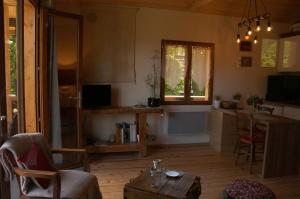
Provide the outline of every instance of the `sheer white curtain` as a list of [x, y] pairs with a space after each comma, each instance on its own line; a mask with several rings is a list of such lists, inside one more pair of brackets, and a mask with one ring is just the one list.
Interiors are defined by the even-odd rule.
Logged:
[[[49, 134], [50, 142], [53, 148], [61, 148], [62, 146], [62, 138], [61, 123], [60, 106], [59, 97], [58, 74], [57, 56], [56, 43], [56, 36], [54, 28], [55, 26], [55, 20], [53, 17], [49, 17], [49, 30], [48, 28], [49, 34], [48, 48], [49, 50], [49, 69], [48, 67], [49, 74], [48, 78], [49, 82], [49, 106], [50, 130]], [[61, 163], [63, 158], [61, 154], [56, 154], [53, 156], [55, 164], [56, 163]]]
[[206, 47], [194, 46], [192, 49], [192, 86], [194, 86], [193, 90], [196, 92], [192, 95], [195, 96], [203, 96], [207, 97], [209, 95], [207, 95], [209, 84], [210, 77], [211, 53], [211, 49]]

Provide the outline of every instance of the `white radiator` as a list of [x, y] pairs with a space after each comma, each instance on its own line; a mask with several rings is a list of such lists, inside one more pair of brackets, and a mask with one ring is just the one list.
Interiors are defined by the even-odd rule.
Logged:
[[168, 112], [168, 126], [167, 131], [169, 135], [197, 135], [206, 134], [207, 132], [207, 113], [205, 112]]

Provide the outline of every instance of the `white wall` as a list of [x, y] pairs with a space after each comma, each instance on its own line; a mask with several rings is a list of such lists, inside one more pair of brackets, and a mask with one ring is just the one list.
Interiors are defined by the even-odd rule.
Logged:
[[[118, 105], [133, 105], [139, 102], [146, 103], [146, 99], [149, 94], [149, 90], [145, 83], [145, 78], [147, 74], [151, 72], [152, 60], [151, 60], [154, 50], [160, 50], [162, 39], [168, 39], [194, 41], [207, 42], [215, 43], [215, 62], [214, 85], [214, 95], [220, 95], [226, 99], [230, 99], [235, 92], [241, 92], [245, 98], [250, 94], [265, 95], [266, 87], [266, 81], [267, 75], [276, 73], [278, 71], [274, 68], [263, 68], [259, 66], [260, 45], [254, 46], [253, 52], [249, 54], [253, 56], [253, 67], [249, 68], [244, 68], [238, 67], [238, 63], [239, 55], [238, 46], [235, 41], [236, 35], [236, 25], [238, 21], [236, 18], [189, 13], [185, 12], [161, 10], [157, 9], [140, 9], [137, 13], [136, 42], [136, 56], [135, 60], [136, 74], [136, 83], [127, 83], [113, 84], [114, 88], [118, 90]], [[279, 33], [287, 32], [289, 25], [275, 24], [272, 33], [265, 34], [265, 37], [277, 38]]]
[[[152, 62], [151, 57], [156, 49], [160, 51], [161, 39], [169, 39], [189, 41], [210, 42], [215, 43], [215, 52], [214, 95], [221, 95], [223, 99], [231, 99], [233, 94], [239, 92], [243, 95], [244, 99], [251, 94], [256, 94], [264, 97], [266, 90], [266, 82], [268, 74], [273, 74], [278, 71], [273, 68], [263, 68], [259, 67], [260, 45], [254, 46], [253, 52], [249, 54], [253, 57], [253, 67], [249, 68], [242, 68], [238, 66], [239, 52], [237, 44], [235, 41], [236, 37], [237, 18], [201, 14], [166, 10], [142, 8], [137, 11], [136, 26], [136, 50], [135, 59], [136, 79], [136, 83], [116, 83], [112, 84], [113, 88], [117, 94], [115, 100], [117, 105], [126, 106], [130, 106], [139, 103], [145, 103], [150, 92], [145, 83], [145, 76], [151, 72]], [[197, 138], [198, 140], [188, 137], [183, 137], [179, 139], [181, 140], [170, 138], [166, 135], [166, 117], [152, 116], [149, 120], [151, 126], [150, 132], [158, 135], [158, 141], [162, 143], [187, 142], [199, 142], [207, 141], [206, 138]], [[126, 118], [108, 119], [100, 115], [94, 115], [92, 120], [89, 124], [89, 132], [96, 134], [106, 128], [105, 132], [114, 133], [114, 122], [119, 121], [126, 120]], [[279, 24], [273, 24], [273, 32], [265, 34], [265, 37], [274, 38], [278, 38], [278, 34], [284, 32], [288, 31], [289, 25]], [[181, 106], [178, 108], [174, 108], [178, 111], [183, 111], [189, 109], [203, 111], [210, 111], [210, 106]], [[100, 122], [103, 118], [105, 122]]]

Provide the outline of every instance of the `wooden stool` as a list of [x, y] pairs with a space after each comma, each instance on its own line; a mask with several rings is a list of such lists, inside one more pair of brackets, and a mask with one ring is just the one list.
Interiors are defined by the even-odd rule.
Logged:
[[239, 159], [242, 156], [246, 156], [248, 161], [249, 158], [249, 167], [250, 175], [252, 172], [252, 168], [253, 164], [256, 159], [255, 157], [256, 153], [264, 153], [264, 150], [260, 151], [256, 150], [256, 146], [259, 145], [264, 145], [265, 141], [265, 131], [263, 126], [262, 125], [259, 129], [257, 125], [257, 123], [254, 119], [252, 114], [247, 114], [240, 112], [236, 112], [237, 130], [239, 136], [236, 148], [237, 153], [236, 156], [236, 160], [235, 164], [238, 165]]
[[248, 199], [276, 199], [276, 197], [272, 190], [270, 189], [266, 186], [258, 182], [246, 180], [235, 180], [235, 181], [226, 186], [223, 195], [223, 199], [241, 199], [239, 198]]

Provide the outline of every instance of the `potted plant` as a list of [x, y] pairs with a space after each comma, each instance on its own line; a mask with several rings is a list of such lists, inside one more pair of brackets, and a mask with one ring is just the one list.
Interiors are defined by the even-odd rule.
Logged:
[[220, 108], [221, 102], [221, 97], [219, 96], [215, 96], [215, 98], [213, 102], [213, 107], [217, 109]]
[[247, 100], [247, 104], [250, 106], [251, 106], [253, 112], [254, 112], [258, 105], [263, 103], [263, 98], [260, 98], [260, 97], [256, 95], [254, 95], [250, 96]]
[[158, 52], [155, 52], [155, 54], [152, 58], [154, 63], [153, 65], [153, 69], [152, 74], [148, 74], [146, 78], [145, 83], [150, 87], [151, 93], [150, 97], [148, 97], [148, 106], [151, 107], [159, 107], [161, 103], [160, 99], [157, 93], [158, 87], [158, 71], [155, 62], [156, 59], [158, 59]]

